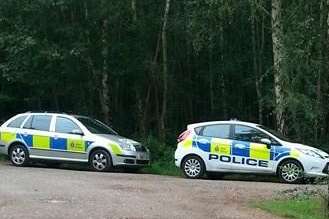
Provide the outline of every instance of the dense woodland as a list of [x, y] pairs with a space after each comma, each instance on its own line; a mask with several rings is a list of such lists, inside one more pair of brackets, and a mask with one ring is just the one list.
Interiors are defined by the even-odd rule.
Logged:
[[89, 115], [109, 123], [123, 134], [144, 137], [151, 135], [172, 142], [188, 123], [212, 120], [225, 120], [233, 118], [260, 123], [277, 129], [298, 141], [320, 146], [329, 145], [329, 97], [328, 86], [329, 78], [328, 33], [329, 29], [328, 4], [326, 0], [119, 0], [0, 0], [0, 117], [4, 119], [16, 113], [31, 110], [57, 111]]

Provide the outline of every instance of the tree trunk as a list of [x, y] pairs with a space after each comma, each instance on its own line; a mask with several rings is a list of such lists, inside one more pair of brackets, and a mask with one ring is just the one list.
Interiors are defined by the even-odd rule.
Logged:
[[163, 82], [162, 103], [162, 107], [161, 111], [159, 124], [160, 132], [160, 137], [163, 141], [165, 138], [165, 133], [166, 131], [165, 122], [167, 111], [167, 104], [168, 84], [168, 70], [167, 49], [167, 27], [168, 17], [170, 6], [170, 0], [166, 0], [165, 12], [164, 15], [162, 33], [162, 48], [163, 68], [163, 73], [162, 78]]
[[221, 107], [222, 111], [223, 119], [229, 119], [228, 116], [227, 104], [226, 97], [227, 99], [226, 90], [226, 86], [224, 74], [224, 44], [225, 46], [224, 37], [224, 22], [222, 21], [220, 25], [220, 47], [221, 51], [220, 58], [220, 69], [219, 76], [221, 95]]
[[110, 101], [109, 92], [109, 83], [108, 62], [108, 53], [109, 53], [107, 36], [108, 30], [108, 20], [104, 18], [102, 26], [102, 52], [103, 64], [101, 74], [101, 82], [100, 99], [101, 107], [103, 115], [104, 123], [105, 121], [108, 125], [110, 121], [110, 110], [109, 105]]
[[136, 4], [136, 0], [131, 0], [131, 6], [133, 17], [133, 21], [136, 22], [137, 20], [137, 15]]
[[[251, 31], [253, 58], [253, 66], [255, 78], [255, 83], [256, 91], [258, 106], [258, 120], [259, 124], [263, 124], [263, 109], [262, 88], [262, 76], [261, 59], [259, 54], [261, 53], [262, 46], [263, 42], [258, 43], [257, 39], [259, 38], [257, 37], [259, 33], [256, 25], [256, 5], [253, 3], [250, 4], [251, 8]], [[262, 35], [260, 40], [264, 40]]]
[[213, 63], [213, 50], [212, 45], [208, 52], [209, 58], [209, 87], [210, 111], [211, 118], [212, 120], [215, 113], [215, 97], [214, 92], [215, 94], [214, 84], [214, 80]]
[[285, 123], [284, 113], [285, 107], [284, 101], [283, 84], [283, 60], [284, 56], [283, 39], [282, 22], [281, 18], [282, 8], [282, 4], [281, 0], [272, 0], [272, 14], [271, 18], [272, 26], [272, 33], [273, 55], [273, 67], [274, 81], [275, 101], [276, 107], [275, 111], [276, 115], [276, 123], [278, 131], [282, 132], [284, 131]]

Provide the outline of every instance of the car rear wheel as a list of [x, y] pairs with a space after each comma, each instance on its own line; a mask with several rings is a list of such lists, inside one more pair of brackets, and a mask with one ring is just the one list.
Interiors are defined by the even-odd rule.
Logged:
[[194, 179], [201, 178], [204, 174], [205, 170], [205, 166], [203, 161], [200, 157], [192, 155], [193, 156], [189, 156], [183, 160], [182, 168], [184, 175], [188, 178], [196, 178]]
[[110, 171], [112, 168], [112, 163], [111, 158], [108, 152], [104, 150], [97, 150], [93, 152], [90, 157], [90, 166], [94, 171], [103, 172]]
[[10, 149], [9, 156], [11, 163], [15, 166], [26, 166], [29, 162], [29, 155], [27, 149], [22, 145], [15, 145]]
[[282, 182], [292, 184], [301, 183], [303, 180], [303, 168], [300, 163], [294, 160], [286, 160], [288, 161], [284, 161], [279, 167], [278, 174], [281, 181]]

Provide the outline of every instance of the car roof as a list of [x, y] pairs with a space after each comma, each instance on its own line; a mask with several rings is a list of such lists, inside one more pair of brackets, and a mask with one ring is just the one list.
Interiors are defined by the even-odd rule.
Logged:
[[198, 127], [210, 125], [223, 124], [231, 124], [244, 125], [252, 127], [256, 127], [260, 125], [259, 124], [248, 122], [241, 121], [237, 120], [229, 120], [227, 121], [213, 121], [203, 122], [191, 124], [187, 125], [188, 129], [192, 129]]
[[41, 112], [33, 111], [27, 111], [29, 112], [21, 113], [14, 116], [27, 115], [52, 115], [65, 116], [80, 117], [87, 117], [82, 115], [71, 114], [63, 112], [52, 112], [44, 111], [46, 112], [39, 111]]

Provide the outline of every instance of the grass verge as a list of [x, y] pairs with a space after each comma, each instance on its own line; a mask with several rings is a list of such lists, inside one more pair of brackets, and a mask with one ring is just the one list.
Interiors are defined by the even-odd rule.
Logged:
[[179, 176], [181, 175], [181, 173], [180, 169], [175, 166], [173, 162], [161, 161], [155, 161], [151, 163], [151, 165], [143, 169], [144, 174], [145, 173], [162, 175]]
[[274, 200], [270, 200], [255, 204], [255, 208], [256, 207], [282, 217], [300, 219], [328, 219], [328, 216], [326, 215], [324, 203], [323, 199], [319, 197], [304, 197], [302, 198], [294, 199]]

